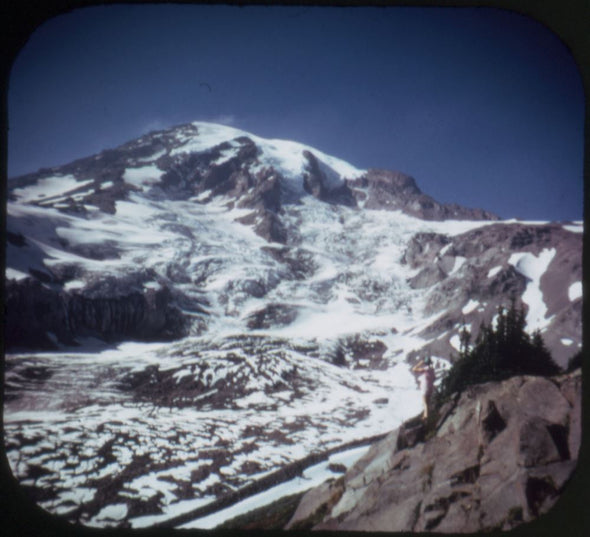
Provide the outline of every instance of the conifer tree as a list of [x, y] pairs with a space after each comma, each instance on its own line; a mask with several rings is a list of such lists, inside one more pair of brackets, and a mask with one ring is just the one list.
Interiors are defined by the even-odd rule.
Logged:
[[582, 366], [583, 356], [583, 351], [581, 350], [574, 355], [569, 359], [567, 368], [567, 372], [570, 372]]
[[441, 395], [443, 399], [452, 393], [463, 390], [468, 385], [496, 380], [502, 380], [512, 376], [525, 374], [534, 375], [555, 375], [561, 370], [554, 361], [544, 342], [540, 332], [536, 331], [531, 338], [526, 331], [526, 318], [524, 308], [516, 306], [516, 302], [513, 298], [509, 309], [499, 308], [495, 324], [481, 325], [473, 348], [469, 348], [470, 335], [464, 326], [460, 333], [461, 349], [460, 355], [446, 375], [441, 384]]

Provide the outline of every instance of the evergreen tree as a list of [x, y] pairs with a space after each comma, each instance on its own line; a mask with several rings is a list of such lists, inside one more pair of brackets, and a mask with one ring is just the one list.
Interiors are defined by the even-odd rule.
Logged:
[[539, 330], [534, 332], [532, 340], [532, 346], [533, 350], [530, 354], [535, 360], [530, 362], [530, 369], [535, 371], [538, 375], [555, 375], [561, 370], [553, 360], [549, 351], [546, 346]]
[[510, 309], [499, 308], [495, 324], [492, 323], [486, 326], [482, 324], [474, 346], [470, 349], [469, 344], [471, 336], [464, 327], [460, 334], [461, 348], [460, 355], [441, 383], [441, 395], [443, 399], [454, 392], [461, 391], [468, 385], [495, 380], [503, 380], [512, 376], [525, 374], [534, 375], [556, 375], [560, 370], [553, 360], [543, 340], [540, 332], [536, 331], [531, 338], [525, 329], [526, 319], [523, 307], [517, 308], [515, 300], [511, 300]]

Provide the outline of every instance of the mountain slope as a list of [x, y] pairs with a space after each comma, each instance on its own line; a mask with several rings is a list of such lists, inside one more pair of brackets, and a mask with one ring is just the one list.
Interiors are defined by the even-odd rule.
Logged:
[[198, 122], [151, 134], [94, 156], [10, 180], [7, 209], [6, 326], [6, 445], [13, 472], [44, 508], [95, 525], [137, 524], [218, 498], [308, 454], [386, 432], [420, 409], [420, 397], [408, 365], [422, 352], [432, 353], [440, 375], [458, 349], [459, 331], [466, 325], [475, 335], [513, 296], [526, 307], [528, 330], [540, 329], [555, 359], [562, 365], [581, 348], [581, 223], [564, 223], [500, 221], [485, 211], [440, 204], [420, 191], [413, 179], [398, 172], [356, 169], [348, 163], [296, 142], [266, 140], [238, 129]]
[[[430, 341], [433, 352], [449, 355], [458, 324], [464, 320], [476, 330], [482, 320], [488, 322], [509, 293], [520, 295], [530, 310], [530, 328], [559, 327], [559, 337], [550, 335], [549, 344], [562, 364], [579, 343], [580, 310], [575, 292], [581, 281], [581, 226], [508, 222], [491, 225], [495, 217], [484, 211], [442, 205], [421, 193], [413, 179], [398, 173], [358, 170], [338, 159], [294, 142], [266, 140], [233, 128], [197, 123], [151, 134], [112, 150], [67, 165], [18, 178], [9, 183], [7, 277], [19, 280], [31, 274], [60, 295], [43, 299], [52, 313], [65, 310], [68, 320], [40, 320], [38, 327], [18, 320], [10, 327], [8, 344], [49, 345], [47, 329], [63, 342], [72, 342], [78, 334], [111, 338], [168, 339], [201, 332], [217, 317], [229, 324], [254, 312], [258, 321], [248, 319], [239, 330], [274, 325], [273, 312], [287, 325], [304, 316], [295, 298], [299, 294], [307, 309], [310, 301], [322, 306], [339, 301], [374, 325], [375, 313], [399, 312], [400, 303], [406, 304], [413, 320], [446, 312], [420, 331], [413, 322], [414, 332]], [[9, 289], [9, 301], [16, 309], [30, 313], [33, 307], [20, 291]], [[105, 318], [105, 308], [94, 297], [108, 298], [121, 321], [113, 326]], [[123, 294], [143, 314], [130, 317], [121, 301]], [[377, 325], [408, 326], [392, 318]], [[526, 268], [540, 263], [540, 274], [531, 275]], [[88, 322], [75, 324], [83, 309]], [[567, 292], [574, 285], [574, 306]]]

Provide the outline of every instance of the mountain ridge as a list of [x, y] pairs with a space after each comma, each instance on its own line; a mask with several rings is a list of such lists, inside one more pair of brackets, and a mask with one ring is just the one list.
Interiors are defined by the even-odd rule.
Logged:
[[[137, 139], [88, 157], [78, 159], [69, 164], [41, 170], [10, 179], [9, 191], [28, 186], [53, 174], [72, 175], [79, 181], [92, 177], [96, 195], [87, 199], [110, 213], [114, 208], [104, 197], [95, 197], [107, 184], [113, 196], [124, 196], [139, 185], [121, 180], [125, 168], [152, 161], [163, 172], [162, 183], [171, 189], [188, 181], [182, 168], [192, 168], [192, 181], [198, 178], [202, 180], [196, 194], [214, 187], [213, 195], [230, 190], [234, 197], [241, 193], [240, 181], [248, 183], [272, 180], [272, 174], [264, 174], [264, 167], [286, 157], [287, 165], [280, 171], [290, 180], [295, 174], [303, 177], [303, 185], [295, 186], [294, 190], [304, 190], [322, 200], [352, 206], [364, 206], [368, 203], [368, 208], [401, 209], [415, 216], [430, 219], [454, 218], [477, 219], [499, 219], [496, 215], [480, 209], [466, 209], [455, 204], [440, 204], [417, 188], [415, 179], [402, 173], [376, 169], [359, 170], [341, 160], [305, 145], [283, 140], [266, 140], [235, 128], [200, 122], [195, 122], [160, 131], [154, 131]], [[256, 174], [246, 177], [236, 172], [255, 157], [261, 157]], [[214, 145], [206, 147], [192, 141], [201, 137], [200, 130], [204, 131]], [[202, 168], [212, 164], [214, 168], [204, 175]], [[78, 188], [73, 188], [71, 194], [78, 194]], [[263, 150], [257, 149], [257, 144], [262, 144]], [[253, 202], [242, 201], [246, 206]]]

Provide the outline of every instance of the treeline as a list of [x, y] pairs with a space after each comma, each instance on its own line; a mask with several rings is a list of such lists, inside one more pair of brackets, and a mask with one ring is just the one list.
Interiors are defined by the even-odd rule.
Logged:
[[[482, 323], [476, 340], [472, 343], [472, 334], [464, 327], [460, 334], [460, 351], [452, 366], [443, 379], [438, 394], [440, 401], [444, 400], [454, 393], [463, 391], [467, 386], [485, 382], [503, 380], [518, 375], [535, 375], [548, 376], [557, 374], [562, 370], [553, 360], [538, 330], [531, 335], [525, 331], [526, 321], [523, 307], [517, 308], [514, 300], [509, 309], [499, 308], [496, 322], [486, 326]], [[570, 360], [569, 369], [579, 366], [581, 362], [581, 351]]]

